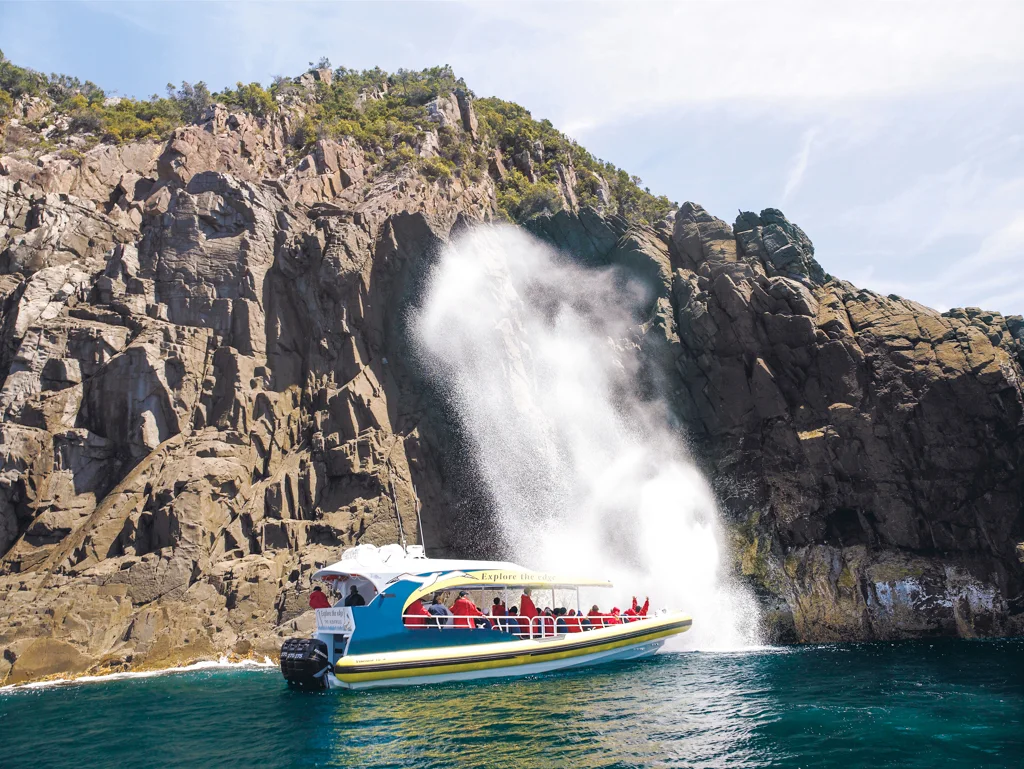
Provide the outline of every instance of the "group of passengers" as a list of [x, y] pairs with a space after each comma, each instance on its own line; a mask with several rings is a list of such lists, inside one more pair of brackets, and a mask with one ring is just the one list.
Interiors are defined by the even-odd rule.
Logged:
[[[322, 609], [331, 608], [331, 602], [319, 586], [314, 587], [309, 599], [309, 607], [315, 609]], [[350, 588], [349, 594], [344, 601], [344, 606], [348, 607], [363, 606], [367, 603], [359, 592], [357, 586], [353, 585]]]
[[442, 602], [442, 593], [435, 593], [431, 600], [415, 599], [406, 609], [403, 621], [407, 627], [444, 627], [493, 629], [527, 638], [542, 637], [581, 632], [603, 627], [631, 622], [647, 616], [649, 601], [646, 597], [642, 607], [634, 596], [631, 607], [623, 611], [616, 607], [604, 614], [595, 603], [587, 614], [563, 607], [538, 609], [533, 600], [531, 588], [524, 588], [519, 606], [506, 607], [500, 597], [495, 597], [487, 613], [480, 610], [465, 591], [461, 591], [450, 608]]

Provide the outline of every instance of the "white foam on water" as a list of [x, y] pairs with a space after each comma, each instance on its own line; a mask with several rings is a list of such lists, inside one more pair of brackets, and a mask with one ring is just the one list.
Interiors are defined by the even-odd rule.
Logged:
[[[412, 332], [422, 358], [456, 409], [472, 444], [474, 459], [493, 500], [507, 549], [523, 564], [538, 569], [608, 576], [618, 588], [610, 598], [623, 610], [632, 595], [651, 597], [652, 608], [669, 606], [690, 612], [695, 623], [674, 648], [733, 649], [757, 644], [758, 609], [753, 596], [726, 576], [722, 561], [722, 534], [714, 495], [688, 455], [680, 428], [673, 428], [664, 402], [637, 391], [636, 308], [647, 299], [643, 289], [610, 270], [580, 267], [516, 227], [481, 225], [468, 231], [444, 249], [432, 275], [424, 304], [412, 318]], [[603, 610], [611, 609], [607, 591], [585, 594], [586, 606], [599, 601]]]
[[230, 661], [226, 656], [222, 656], [217, 660], [200, 661], [187, 665], [149, 671], [130, 671], [99, 675], [86, 675], [67, 679], [63, 678], [22, 684], [17, 684], [0, 687], [0, 692], [37, 689], [74, 684], [104, 682], [125, 679], [140, 679], [179, 673], [183, 673], [214, 669], [235, 668], [276, 668], [277, 664], [265, 656], [263, 661], [251, 660]]

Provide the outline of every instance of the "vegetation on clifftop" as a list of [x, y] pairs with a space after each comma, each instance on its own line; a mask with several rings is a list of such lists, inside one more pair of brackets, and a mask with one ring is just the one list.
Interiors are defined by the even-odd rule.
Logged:
[[0, 125], [13, 117], [14, 101], [26, 98], [48, 99], [53, 105], [53, 110], [66, 120], [50, 134], [67, 136], [83, 134], [93, 135], [101, 141], [121, 143], [143, 139], [166, 139], [175, 127], [196, 120], [203, 109], [212, 102], [210, 94], [204, 83], [193, 85], [183, 82], [181, 91], [168, 84], [166, 98], [155, 95], [143, 100], [119, 97], [108, 98], [103, 90], [92, 82], [60, 74], [47, 75], [14, 65], [0, 52]]
[[568, 199], [622, 216], [629, 221], [657, 224], [675, 208], [673, 202], [644, 188], [640, 179], [596, 157], [545, 120], [535, 120], [525, 107], [493, 97], [473, 100], [478, 123], [477, 136], [432, 122], [430, 104], [460, 91], [469, 99], [473, 93], [448, 65], [416, 71], [401, 69], [392, 74], [377, 68], [368, 70], [332, 69], [329, 61], [322, 59], [300, 78], [277, 77], [268, 88], [258, 83], [240, 84], [212, 95], [204, 83], [167, 86], [167, 96], [152, 95], [149, 99], [109, 98], [96, 84], [64, 75], [47, 75], [14, 65], [0, 53], [0, 127], [15, 117], [16, 104], [34, 98], [48, 101], [51, 120], [28, 125], [41, 133], [40, 150], [73, 140], [73, 152], [97, 142], [121, 143], [143, 139], [166, 139], [175, 127], [197, 121], [214, 100], [266, 120], [287, 112], [294, 117], [291, 139], [299, 154], [306, 154], [317, 140], [351, 138], [363, 148], [371, 162], [386, 171], [405, 165], [415, 165], [429, 180], [445, 180], [457, 176], [475, 182], [491, 171], [496, 180], [498, 207], [510, 220], [523, 221], [542, 212], [557, 212]]

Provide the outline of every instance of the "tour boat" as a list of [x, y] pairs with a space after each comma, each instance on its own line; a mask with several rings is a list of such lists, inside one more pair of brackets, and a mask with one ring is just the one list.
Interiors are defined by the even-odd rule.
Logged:
[[579, 589], [612, 588], [606, 580], [536, 572], [508, 562], [426, 558], [422, 547], [393, 545], [380, 548], [362, 544], [345, 552], [341, 560], [316, 572], [312, 577], [333, 587], [338, 596], [347, 596], [354, 585], [366, 605], [317, 608], [315, 637], [287, 639], [281, 650], [281, 670], [290, 685], [300, 688], [336, 688], [357, 689], [529, 675], [655, 655], [668, 638], [688, 630], [692, 619], [682, 612], [662, 610], [616, 624], [595, 623], [595, 627], [574, 632], [546, 616], [515, 623], [512, 618], [491, 617], [493, 628], [463, 626], [471, 623], [463, 618], [459, 622], [409, 613], [409, 606], [419, 599], [429, 600], [438, 593], [450, 601], [464, 591], [485, 611], [497, 596], [506, 607], [518, 606], [523, 589], [530, 588], [538, 605], [556, 606], [574, 602], [579, 614]]

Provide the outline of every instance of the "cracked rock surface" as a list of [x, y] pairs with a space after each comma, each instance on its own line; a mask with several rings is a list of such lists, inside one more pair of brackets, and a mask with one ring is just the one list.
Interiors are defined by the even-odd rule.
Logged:
[[[310, 631], [309, 576], [350, 544], [426, 540], [433, 554], [460, 552], [466, 516], [486, 542], [486, 506], [460, 477], [461, 437], [410, 356], [403, 321], [438, 250], [458, 228], [496, 216], [493, 181], [427, 180], [410, 166], [384, 172], [350, 141], [320, 140], [308, 156], [292, 158], [288, 120], [255, 118], [216, 107], [202, 124], [177, 129], [168, 142], [95, 147], [78, 159], [0, 157], [0, 679], [12, 684], [53, 675], [159, 667], [222, 654], [275, 655], [283, 637]], [[724, 504], [735, 568], [759, 591], [773, 638], [811, 641], [1022, 633], [1024, 466], [1024, 322], [971, 308], [941, 314], [904, 299], [881, 296], [824, 275], [807, 235], [775, 209], [741, 214], [733, 227], [688, 202], [660, 228], [639, 227], [576, 205], [566, 197], [566, 211], [530, 220], [529, 229], [589, 265], [618, 265], [652, 286], [649, 316], [636, 333], [646, 361], [670, 387], [670, 402]], [[457, 92], [433, 105], [432, 121], [476, 138], [477, 122], [468, 96]]]

